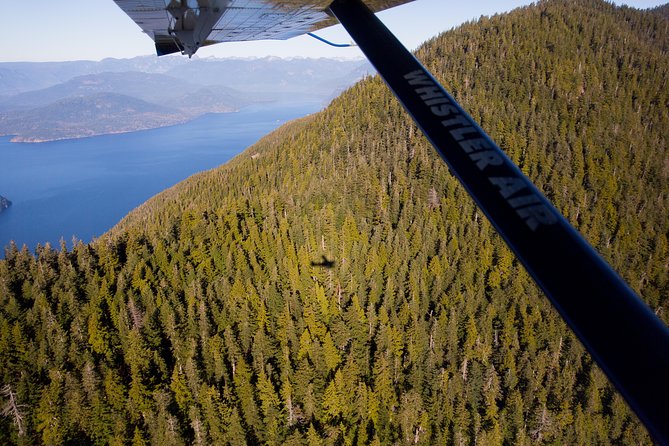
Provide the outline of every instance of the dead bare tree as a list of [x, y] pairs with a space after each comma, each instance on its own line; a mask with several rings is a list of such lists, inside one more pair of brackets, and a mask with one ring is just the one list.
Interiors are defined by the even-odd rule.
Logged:
[[5, 417], [12, 419], [18, 430], [19, 437], [25, 434], [23, 415], [20, 410], [26, 405], [18, 404], [16, 394], [12, 389], [10, 385], [5, 385], [0, 392], [6, 399], [5, 403], [2, 407], [1, 414]]

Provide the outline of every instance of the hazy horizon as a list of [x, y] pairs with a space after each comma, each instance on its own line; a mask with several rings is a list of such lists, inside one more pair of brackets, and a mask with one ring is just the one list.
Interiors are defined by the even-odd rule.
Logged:
[[[11, 17], [0, 30], [2, 41], [11, 42], [0, 57], [0, 62], [62, 61], [89, 60], [99, 61], [108, 58], [128, 58], [143, 55], [155, 55], [153, 41], [111, 0], [75, 0], [65, 3], [55, 3], [45, 0], [37, 0], [31, 3], [34, 13], [25, 14], [25, 5], [17, 2], [9, 2], [5, 7], [5, 17]], [[427, 40], [442, 32], [483, 15], [491, 15], [504, 12], [534, 3], [528, 0], [508, 0], [500, 1], [488, 0], [450, 4], [440, 0], [417, 0], [379, 13], [379, 17], [408, 49], [414, 49]], [[202, 57], [214, 56], [221, 57], [275, 56], [283, 58], [300, 56], [360, 58], [364, 57], [358, 48], [333, 48], [305, 35], [285, 41], [238, 42], [214, 45], [202, 48], [197, 52]], [[347, 42], [351, 39], [339, 24], [319, 31], [319, 35], [336, 42]], [[635, 0], [626, 2], [614, 1], [617, 5], [625, 4], [638, 9], [652, 8], [667, 3], [659, 0]]]

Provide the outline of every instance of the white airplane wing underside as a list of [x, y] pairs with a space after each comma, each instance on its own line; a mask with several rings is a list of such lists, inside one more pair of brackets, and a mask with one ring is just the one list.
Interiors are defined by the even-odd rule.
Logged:
[[[202, 46], [223, 42], [258, 40], [284, 40], [335, 24], [335, 19], [327, 12], [331, 0], [114, 0], [116, 4], [154, 40], [158, 56], [178, 52], [192, 56]], [[370, 0], [365, 3], [375, 12], [412, 1], [413, 0]]]

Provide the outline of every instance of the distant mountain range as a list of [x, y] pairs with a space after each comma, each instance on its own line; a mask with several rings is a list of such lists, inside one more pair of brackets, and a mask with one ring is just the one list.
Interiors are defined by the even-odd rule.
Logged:
[[371, 68], [366, 62], [329, 59], [189, 59], [173, 57], [160, 58], [146, 56], [130, 59], [110, 59], [97, 62], [84, 61], [47, 63], [0, 63], [0, 135], [12, 135], [14, 142], [35, 142], [131, 131], [158, 127], [187, 121], [203, 114], [231, 112], [255, 102], [280, 101], [295, 102], [306, 98], [327, 101], [369, 72]]

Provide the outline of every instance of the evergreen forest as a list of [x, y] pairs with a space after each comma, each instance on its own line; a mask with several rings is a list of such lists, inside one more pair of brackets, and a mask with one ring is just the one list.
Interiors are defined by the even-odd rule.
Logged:
[[[149, 200], [94, 243], [67, 246], [7, 247], [0, 263], [0, 444], [143, 445], [265, 444], [270, 445], [542, 445], [651, 444], [647, 433], [378, 77], [369, 77], [352, 87], [319, 113], [285, 125], [225, 165], [197, 175]], [[428, 41], [416, 55], [662, 319], [669, 322], [669, 21], [665, 9], [641, 11], [596, 0], [547, 0], [512, 12], [467, 23]]]

